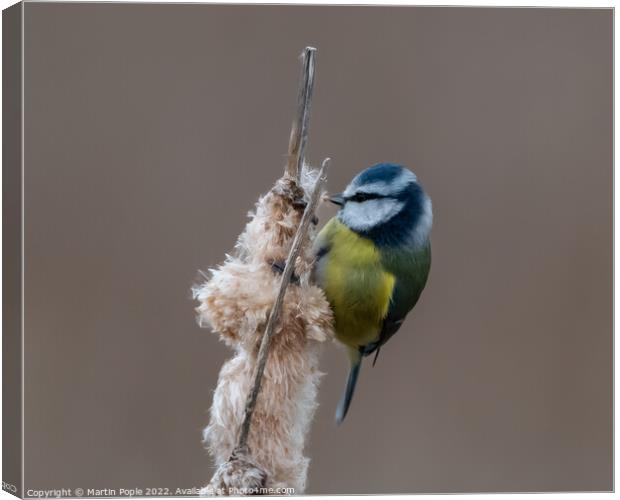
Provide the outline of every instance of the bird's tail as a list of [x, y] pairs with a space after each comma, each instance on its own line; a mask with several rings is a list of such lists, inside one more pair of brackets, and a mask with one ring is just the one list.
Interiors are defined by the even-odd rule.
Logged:
[[338, 405], [336, 412], [336, 423], [341, 424], [345, 417], [348, 411], [355, 389], [361, 366], [361, 354], [356, 349], [355, 351], [351, 349], [350, 353], [351, 363], [350, 371], [349, 373], [345, 390]]

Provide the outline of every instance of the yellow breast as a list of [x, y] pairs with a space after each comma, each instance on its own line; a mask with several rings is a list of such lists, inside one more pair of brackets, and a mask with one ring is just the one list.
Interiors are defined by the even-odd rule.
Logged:
[[349, 229], [334, 217], [323, 229], [318, 239], [329, 250], [319, 264], [320, 269], [317, 276], [334, 311], [336, 335], [339, 340], [350, 347], [358, 347], [377, 340], [380, 332], [383, 320], [387, 314], [395, 281], [394, 276], [385, 271], [381, 263], [380, 252], [371, 240], [360, 236]]

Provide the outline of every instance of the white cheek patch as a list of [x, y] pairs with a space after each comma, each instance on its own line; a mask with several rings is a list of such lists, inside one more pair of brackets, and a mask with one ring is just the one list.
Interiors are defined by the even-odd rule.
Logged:
[[342, 222], [350, 228], [356, 231], [366, 231], [379, 224], [383, 224], [398, 214], [403, 208], [406, 203], [392, 198], [383, 198], [381, 199], [374, 199], [359, 203], [350, 201], [346, 203], [345, 207], [339, 212], [339, 217]]

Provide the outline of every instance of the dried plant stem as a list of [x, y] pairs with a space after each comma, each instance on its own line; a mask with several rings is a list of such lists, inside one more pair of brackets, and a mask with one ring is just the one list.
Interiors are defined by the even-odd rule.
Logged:
[[293, 122], [289, 141], [288, 156], [286, 171], [290, 176], [296, 179], [300, 178], [303, 165], [306, 144], [308, 137], [308, 127], [314, 82], [314, 71], [315, 65], [316, 49], [312, 47], [306, 47], [303, 53], [303, 60], [302, 71], [299, 84], [297, 107], [296, 117]]
[[269, 316], [259, 349], [256, 365], [252, 375], [253, 384], [246, 401], [244, 417], [239, 434], [237, 444], [232, 454], [231, 459], [240, 454], [246, 454], [248, 450], [247, 442], [253, 413], [261, 386], [262, 377], [264, 372], [269, 352], [270, 343], [274, 333], [283, 303], [286, 291], [294, 271], [296, 261], [300, 253], [307, 233], [319, 201], [321, 190], [325, 180], [325, 175], [330, 159], [326, 158], [323, 162], [308, 203], [306, 207], [289, 252], [281, 280], [279, 291]]

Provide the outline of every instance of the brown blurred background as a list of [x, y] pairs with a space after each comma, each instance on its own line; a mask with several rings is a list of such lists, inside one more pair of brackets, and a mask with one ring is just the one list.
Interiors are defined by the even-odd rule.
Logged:
[[[26, 488], [201, 487], [211, 477], [212, 465], [200, 442], [219, 368], [230, 352], [208, 331], [197, 328], [189, 291], [198, 270], [216, 265], [231, 248], [255, 200], [281, 173], [295, 104], [299, 53], [306, 44], [320, 49], [308, 157], [315, 163], [332, 156], [329, 187], [339, 191], [356, 172], [378, 161], [397, 161], [413, 168], [434, 200], [433, 266], [426, 292], [401, 331], [383, 351], [376, 368], [365, 366], [349, 418], [337, 429], [333, 416], [346, 374], [345, 356], [335, 344], [325, 347], [320, 405], [306, 450], [311, 459], [308, 493], [385, 493], [562, 490], [610, 490], [612, 485], [612, 10], [71, 4], [27, 3], [25, 9], [25, 337], [26, 359], [25, 444]], [[322, 222], [335, 213], [331, 207], [321, 208]]]

